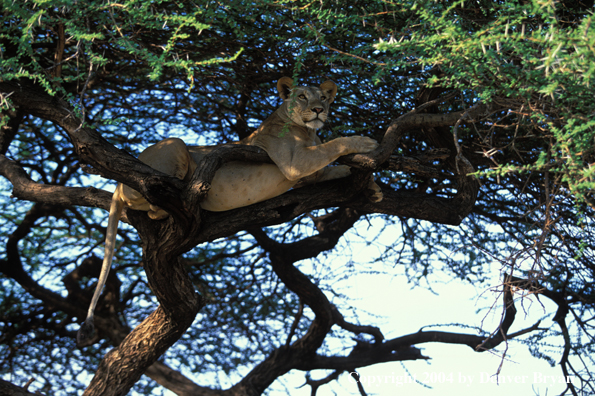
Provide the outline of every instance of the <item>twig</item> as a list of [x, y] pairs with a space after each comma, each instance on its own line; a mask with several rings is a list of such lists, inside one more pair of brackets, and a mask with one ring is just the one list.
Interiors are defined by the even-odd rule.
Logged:
[[301, 298], [299, 298], [299, 306], [298, 311], [295, 317], [291, 327], [290, 330], [285, 346], [289, 347], [294, 334], [298, 326], [298, 324], [302, 316], [303, 312], [304, 306], [303, 302]]
[[6, 94], [2, 92], [0, 92], [0, 106], [2, 106], [11, 107], [8, 105], [10, 105], [6, 99], [14, 93], [14, 91]]
[[459, 167], [460, 162], [464, 163], [467, 168], [469, 164], [470, 165], [469, 161], [463, 156], [462, 149], [458, 141], [458, 128], [462, 121], [466, 120], [471, 112], [481, 105], [484, 105], [480, 102], [479, 102], [473, 106], [465, 111], [462, 116], [458, 119], [453, 128], [453, 134], [454, 144], [456, 148], [457, 153], [456, 158], [455, 156], [457, 173], [461, 174]]
[[76, 133], [84, 125], [86, 112], [85, 111], [84, 99], [84, 95], [88, 86], [89, 81], [92, 74], [93, 66], [93, 61], [92, 63], [91, 61], [88, 75], [80, 95], [80, 103], [82, 111], [81, 124], [75, 129], [74, 133]]
[[413, 114], [418, 113], [424, 110], [429, 107], [449, 100], [456, 96], [459, 93], [455, 92], [450, 94], [443, 97], [440, 97], [425, 103], [417, 107], [409, 112], [408, 114]]
[[327, 45], [322, 45], [325, 47], [331, 50], [346, 56], [352, 57], [367, 63], [373, 64], [377, 66], [385, 66], [388, 64], [384, 63], [371, 61], [356, 55], [345, 52], [329, 46]]
[[35, 381], [33, 377], [31, 377], [23, 387], [23, 390], [24, 388], [27, 392], [29, 386]]
[[316, 396], [317, 391], [319, 387], [337, 379], [343, 371], [341, 370], [337, 370], [332, 373], [326, 377], [319, 380], [313, 380], [307, 373], [306, 378], [306, 382], [301, 386], [309, 385], [311, 388], [311, 396]]

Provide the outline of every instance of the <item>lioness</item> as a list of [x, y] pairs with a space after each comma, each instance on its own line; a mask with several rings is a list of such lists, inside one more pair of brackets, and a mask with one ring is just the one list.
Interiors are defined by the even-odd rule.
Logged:
[[[376, 141], [367, 137], [341, 137], [322, 144], [315, 131], [322, 127], [328, 116], [329, 106], [335, 98], [337, 87], [333, 81], [327, 81], [317, 87], [293, 87], [293, 79], [284, 76], [277, 82], [277, 89], [283, 103], [255, 132], [238, 143], [257, 146], [265, 150], [274, 163], [229, 162], [217, 170], [206, 198], [200, 204], [202, 208], [211, 211], [223, 211], [241, 207], [263, 201], [282, 194], [297, 185], [301, 186], [310, 183], [344, 177], [350, 174], [349, 167], [344, 165], [330, 167], [326, 166], [341, 156], [353, 153], [368, 153], [378, 146]], [[118, 222], [124, 205], [136, 210], [147, 211], [151, 219], [161, 219], [168, 216], [167, 212], [147, 202], [141, 194], [123, 184], [119, 184], [112, 198], [106, 235], [105, 252], [100, 277], [85, 320], [77, 336], [78, 343], [83, 343], [93, 332], [93, 313], [111, 266]], [[189, 180], [201, 159], [211, 151], [213, 147], [199, 146], [186, 146], [181, 139], [169, 138], [149, 147], [140, 154], [139, 160], [160, 171], [184, 180]], [[371, 180], [368, 188], [373, 190], [372, 200], [376, 202], [382, 199], [381, 189]]]

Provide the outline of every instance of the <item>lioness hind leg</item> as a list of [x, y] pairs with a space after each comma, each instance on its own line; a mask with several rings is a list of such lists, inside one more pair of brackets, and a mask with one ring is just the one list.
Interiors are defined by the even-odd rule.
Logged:
[[193, 172], [196, 166], [189, 153], [185, 144], [181, 139], [175, 138], [167, 138], [145, 149], [139, 156], [139, 160], [155, 169], [159, 171], [176, 177], [183, 180], [191, 169]]
[[[180, 179], [186, 179], [190, 177], [196, 168], [196, 164], [191, 157], [185, 144], [181, 139], [175, 138], [167, 138], [145, 149], [139, 156], [139, 160], [155, 169], [159, 171], [176, 177]], [[167, 217], [168, 213], [162, 209], [154, 205], [149, 204], [148, 214], [151, 219], [158, 220]]]

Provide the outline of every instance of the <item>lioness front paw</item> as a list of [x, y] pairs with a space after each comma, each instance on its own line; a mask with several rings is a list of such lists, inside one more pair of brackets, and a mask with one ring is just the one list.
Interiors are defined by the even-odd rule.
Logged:
[[324, 175], [324, 180], [329, 180], [341, 178], [351, 175], [351, 169], [349, 166], [345, 165], [339, 165], [335, 166], [325, 168], [327, 169]]
[[372, 151], [376, 149], [379, 145], [377, 141], [371, 138], [362, 136], [354, 136], [349, 138], [353, 145], [354, 153], [367, 153]]

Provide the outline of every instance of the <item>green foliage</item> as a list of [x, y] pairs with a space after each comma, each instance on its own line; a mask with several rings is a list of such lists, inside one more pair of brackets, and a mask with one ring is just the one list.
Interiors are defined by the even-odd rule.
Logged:
[[410, 20], [413, 26], [422, 20], [422, 29], [414, 29], [376, 45], [380, 51], [394, 55], [387, 64], [394, 68], [418, 67], [441, 71], [442, 76], [434, 75], [427, 81], [431, 86], [474, 91], [478, 99], [499, 107], [509, 107], [511, 112], [530, 115], [531, 122], [539, 126], [545, 139], [551, 139], [547, 151], [535, 162], [521, 165], [502, 164], [485, 171], [492, 176], [529, 171], [550, 173], [565, 183], [576, 198], [593, 205], [592, 191], [595, 186], [592, 167], [595, 132], [591, 118], [595, 111], [595, 102], [592, 97], [593, 73], [595, 62], [595, 32], [591, 27], [593, 14], [585, 13], [583, 18], [570, 23], [558, 15], [559, 11], [551, 1], [538, 1], [521, 4], [485, 2], [491, 5], [482, 10], [486, 22], [480, 26], [469, 20], [464, 1], [451, 3], [419, 2], [415, 9], [418, 15]]
[[[53, 86], [71, 82], [82, 82], [86, 74], [78, 65], [67, 61], [72, 58], [83, 58], [90, 71], [107, 67], [114, 62], [103, 55], [107, 49], [143, 68], [150, 80], [157, 80], [163, 77], [164, 68], [185, 74], [191, 80], [195, 69], [200, 65], [231, 61], [237, 58], [241, 50], [228, 56], [212, 58], [207, 57], [201, 60], [189, 59], [183, 45], [185, 41], [193, 40], [211, 26], [199, 21], [213, 18], [212, 12], [188, 5], [175, 5], [158, 2], [133, 1], [122, 4], [113, 2], [95, 1], [84, 2], [57, 0], [16, 2], [4, 0], [1, 5], [12, 13], [3, 15], [1, 21], [4, 27], [0, 35], [3, 45], [3, 51], [10, 56], [2, 60], [2, 78], [8, 80], [29, 77], [43, 85], [50, 93], [54, 93]], [[46, 56], [46, 48], [60, 41], [66, 46], [77, 50], [67, 58], [57, 51], [55, 56], [63, 61], [51, 64]], [[160, 37], [158, 41], [146, 39], [153, 33]], [[60, 64], [62, 68], [60, 73], [55, 72]]]

